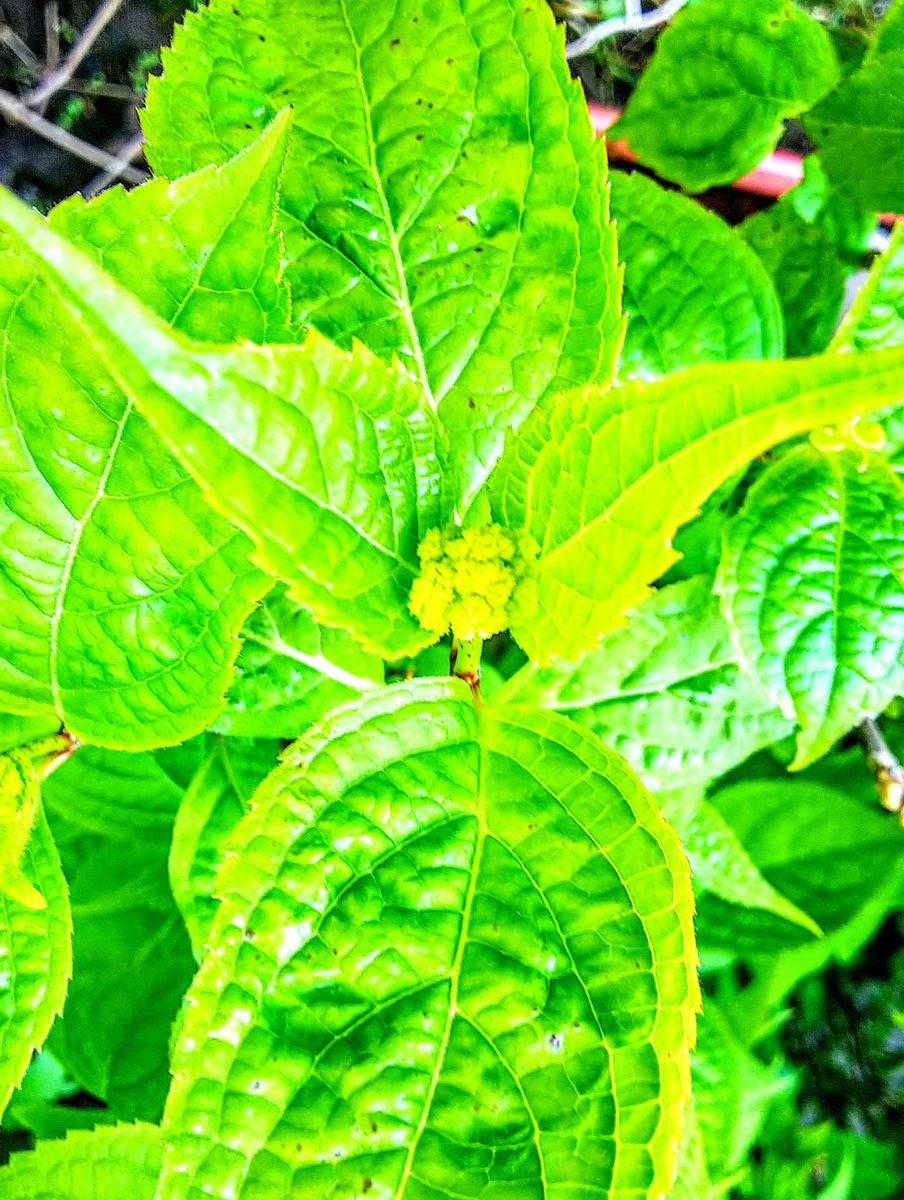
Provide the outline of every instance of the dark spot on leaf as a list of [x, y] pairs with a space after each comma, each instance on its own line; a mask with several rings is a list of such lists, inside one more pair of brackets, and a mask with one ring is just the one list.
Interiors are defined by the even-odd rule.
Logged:
[[378, 1127], [376, 1123], [372, 1123], [371, 1126], [371, 1132], [376, 1133], [378, 1129]]
[[467, 402], [468, 403], [468, 407], [472, 410], [476, 408], [476, 404], [473, 398], [469, 398]]
[[423, 141], [424, 137], [423, 133], [419, 133], [415, 135], [415, 140], [419, 142]]
[[475, 253], [483, 253], [483, 247], [479, 246], [478, 246], [474, 248]]
[[267, 37], [263, 34], [259, 34], [259, 39], [261, 42], [265, 42]]
[[370, 1191], [373, 1186], [373, 1181], [369, 1178], [365, 1178], [362, 1183], [362, 1191], [366, 1192]]
[[398, 46], [401, 40], [400, 37], [396, 37], [390, 40], [389, 46], [393, 47]]
[[552, 1050], [557, 1051], [561, 1049], [563, 1044], [562, 1034], [552, 1033], [547, 1036], [546, 1041], [548, 1045]]

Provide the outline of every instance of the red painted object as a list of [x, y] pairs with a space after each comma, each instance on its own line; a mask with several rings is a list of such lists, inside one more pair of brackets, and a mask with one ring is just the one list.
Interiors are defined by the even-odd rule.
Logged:
[[[777, 198], [801, 182], [804, 173], [802, 156], [779, 149], [770, 154], [757, 168], [734, 182], [734, 188], [757, 195]], [[598, 134], [603, 135], [621, 115], [620, 109], [591, 102], [589, 108], [593, 127]], [[608, 143], [609, 156], [615, 160], [634, 162], [638, 158], [624, 140], [614, 139]], [[883, 224], [890, 225], [902, 218], [894, 214], [881, 214], [879, 219]]]

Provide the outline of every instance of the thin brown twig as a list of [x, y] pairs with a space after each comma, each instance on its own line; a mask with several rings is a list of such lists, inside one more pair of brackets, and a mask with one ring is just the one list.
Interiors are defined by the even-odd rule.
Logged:
[[[106, 152], [61, 128], [34, 111], [21, 100], [0, 88], [0, 114], [10, 121], [22, 125], [51, 143], [93, 165], [106, 170], [116, 163], [119, 155]], [[119, 177], [132, 183], [142, 183], [147, 178], [146, 174], [128, 165], [124, 165], [119, 171]]]
[[876, 721], [868, 718], [861, 723], [860, 729], [862, 737], [867, 749], [867, 762], [874, 775], [881, 804], [888, 810], [902, 815], [904, 822], [904, 768], [889, 747]]
[[59, 29], [59, 13], [57, 0], [47, 0], [44, 7], [44, 16], [46, 59], [43, 70], [52, 70], [57, 66], [60, 56]]
[[40, 70], [40, 61], [30, 48], [14, 30], [4, 23], [0, 28], [0, 43], [13, 53], [33, 76]]
[[113, 183], [122, 178], [125, 170], [142, 151], [144, 142], [143, 134], [138, 133], [120, 149], [108, 166], [93, 179], [88, 184], [82, 191], [84, 196], [89, 199]]
[[102, 32], [122, 6], [125, 0], [104, 0], [60, 64], [39, 84], [23, 96], [23, 102], [33, 108], [39, 108], [71, 78]]

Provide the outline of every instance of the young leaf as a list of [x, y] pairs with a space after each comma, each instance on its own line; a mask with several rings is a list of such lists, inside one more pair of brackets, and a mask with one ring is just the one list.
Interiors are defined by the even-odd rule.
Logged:
[[215, 738], [206, 758], [185, 793], [176, 818], [169, 857], [169, 878], [174, 898], [183, 915], [196, 959], [200, 960], [218, 904], [215, 894], [215, 879], [222, 860], [226, 840], [245, 812], [254, 790], [275, 766], [280, 742], [233, 738]]
[[836, 249], [843, 260], [853, 265], [859, 263], [867, 252], [876, 226], [876, 214], [859, 206], [846, 198], [830, 181], [822, 167], [818, 154], [806, 155], [803, 162], [804, 172], [803, 180], [786, 194], [780, 204], [789, 205], [803, 221], [819, 230]]
[[52, 275], [69, 312], [87, 327], [93, 358], [113, 369], [124, 390], [165, 437], [173, 451], [205, 488], [208, 500], [253, 538], [260, 566], [289, 583], [293, 595], [325, 623], [350, 629], [365, 648], [390, 658], [412, 653], [433, 641], [406, 608], [417, 567], [417, 545], [427, 530], [441, 522], [440, 498], [442, 434], [435, 415], [425, 407], [416, 384], [397, 367], [386, 366], [357, 342], [347, 354], [312, 332], [302, 346], [207, 347], [173, 333], [141, 303], [10, 194], [0, 193], [0, 224], [16, 241], [21, 254], [34, 255]]
[[594, 387], [563, 394], [531, 415], [511, 442], [490, 484], [494, 516], [505, 528], [524, 528], [540, 547], [536, 575], [540, 611], [511, 631], [531, 659], [543, 665], [557, 656], [572, 660], [596, 646], [601, 635], [622, 623], [622, 616], [642, 602], [650, 584], [676, 559], [669, 539], [719, 484], [772, 444], [816, 426], [840, 421], [898, 399], [904, 392], [904, 349], [893, 349], [860, 356], [833, 355], [801, 361], [698, 366], [649, 384], [631, 384], [602, 392]]
[[15, 1154], [7, 1165], [0, 1168], [0, 1194], [6, 1200], [124, 1200], [153, 1200], [162, 1152], [159, 1127], [147, 1124], [133, 1124], [72, 1133], [63, 1141], [41, 1142], [33, 1152]]
[[555, 716], [525, 707], [481, 712], [463, 683], [422, 680], [378, 692], [338, 712], [300, 741], [261, 789], [235, 836], [217, 887], [224, 897], [189, 1001], [174, 1057], [174, 1083], [164, 1122], [168, 1149], [159, 1196], [173, 1200], [202, 1194], [235, 1200], [295, 1190], [323, 1198], [373, 1193], [411, 1200], [428, 1194], [476, 1197], [517, 1188], [520, 1196], [652, 1197], [670, 1186], [682, 1107], [688, 1099], [687, 1054], [697, 997], [687, 864], [673, 835], [627, 768], [589, 734]]
[[800, 725], [794, 769], [816, 760], [863, 717], [877, 715], [904, 686], [904, 492], [888, 467], [877, 458], [864, 461], [851, 451], [825, 453], [804, 445], [771, 466], [750, 491], [744, 505], [727, 527], [718, 585], [741, 659], [780, 708]]
[[642, 75], [617, 126], [617, 136], [627, 138], [643, 163], [695, 193], [716, 184], [729, 183], [754, 168], [776, 146], [785, 120], [808, 109], [836, 83], [839, 71], [830, 40], [822, 25], [787, 0], [700, 0], [685, 10], [661, 36], [652, 60]]
[[[117, 1117], [159, 1120], [169, 1083], [169, 1043], [171, 1027], [195, 967], [189, 942], [167, 881], [167, 862], [174, 809], [170, 807], [169, 828], [149, 823], [138, 832], [113, 821], [116, 797], [121, 797], [130, 777], [135, 788], [147, 779], [149, 806], [156, 808], [173, 801], [154, 769], [134, 769], [134, 756], [105, 752], [80, 765], [78, 754], [44, 783], [48, 818], [57, 843], [70, 889], [75, 932], [73, 976], [62, 1019], [55, 1022], [49, 1047], [84, 1088], [106, 1101]], [[104, 822], [99, 796], [109, 787], [109, 823], [102, 833], [93, 831]], [[85, 825], [78, 822], [82, 796], [86, 799]], [[132, 794], [132, 812], [142, 797]]]
[[[215, 0], [178, 29], [172, 50], [164, 53], [164, 77], [152, 82], [143, 120], [151, 163], [164, 175], [175, 176], [238, 150], [288, 103], [296, 109], [280, 209], [295, 315], [343, 347], [357, 337], [386, 361], [397, 355], [452, 430], [453, 454], [468, 496], [474, 494], [501, 451], [504, 433], [550, 390], [611, 377], [622, 336], [614, 230], [607, 216], [603, 147], [595, 146], [582, 91], [568, 76], [559, 32], [545, 4], [512, 4], [511, 0], [417, 1], [375, 12], [372, 0], [245, 0], [239, 13], [229, 0]], [[323, 87], [324, 63], [329, 63], [329, 87]]]
[[676, 830], [691, 864], [695, 893], [710, 892], [726, 902], [771, 913], [806, 929], [817, 937], [821, 932], [818, 925], [796, 905], [776, 891], [763, 876], [732, 829], [717, 810], [703, 797], [697, 797], [688, 805], [685, 793], [666, 793], [657, 796], [664, 814]]
[[294, 738], [336, 706], [384, 681], [384, 666], [377, 656], [366, 653], [343, 631], [317, 625], [310, 613], [292, 601], [282, 587], [275, 589], [249, 619], [243, 630], [243, 646], [236, 664], [236, 674], [228, 696], [227, 707], [213, 724], [214, 731], [233, 736]]
[[[235, 636], [266, 580], [248, 564], [250, 544], [214, 512], [135, 409], [116, 360], [100, 354], [66, 288], [14, 240], [5, 238], [0, 313], [9, 349], [3, 360], [4, 401], [0, 405], [3, 451], [0, 461], [0, 502], [4, 535], [0, 561], [0, 699], [11, 708], [52, 713], [83, 741], [135, 749], [180, 740], [202, 729], [220, 708], [238, 646]], [[89, 204], [75, 200], [55, 210], [51, 223], [178, 327], [229, 339], [285, 336], [286, 298], [278, 283], [279, 250], [272, 219], [286, 133], [277, 126], [236, 161], [170, 185], [155, 181], [129, 193], [109, 192]]]
[[759, 257], [772, 280], [781, 302], [789, 356], [806, 356], [825, 351], [838, 321], [845, 295], [845, 283], [849, 270], [832, 244], [819, 228], [804, 221], [790, 203], [779, 203], [743, 222], [738, 229], [739, 234]]
[[708, 782], [790, 731], [790, 724], [772, 704], [765, 703], [741, 671], [710, 577], [698, 577], [659, 590], [634, 612], [625, 627], [604, 637], [596, 651], [571, 664], [523, 668], [492, 700], [532, 702], [557, 710], [590, 729], [626, 759], [651, 788], [668, 788]]
[[625, 342], [619, 361], [620, 378], [651, 378], [697, 363], [780, 357], [784, 347], [783, 319], [777, 295], [761, 263], [719, 218], [683, 196], [667, 191], [643, 175], [616, 172], [611, 179], [611, 211], [617, 223], [619, 255], [625, 266], [624, 305], [628, 321]]
[[[33, 1052], [43, 1044], [57, 1015], [61, 1011], [72, 970], [72, 921], [68, 891], [58, 854], [44, 814], [39, 805], [21, 863], [23, 875], [42, 903], [24, 903], [0, 887], [0, 1116], [23, 1078]], [[8, 1196], [0, 1182], [0, 1195]]]

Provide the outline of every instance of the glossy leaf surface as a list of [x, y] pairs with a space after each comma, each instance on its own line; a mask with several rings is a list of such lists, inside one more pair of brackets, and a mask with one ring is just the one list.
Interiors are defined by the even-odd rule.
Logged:
[[63, 1141], [43, 1141], [35, 1151], [16, 1154], [8, 1165], [0, 1168], [0, 1194], [7, 1200], [124, 1200], [152, 1200], [160, 1166], [161, 1148], [159, 1127], [147, 1124], [136, 1124], [72, 1133]]
[[[136, 411], [116, 357], [101, 354], [64, 285], [17, 240], [3, 237], [0, 313], [8, 349], [3, 361], [4, 400], [0, 406], [3, 446], [0, 462], [0, 514], [4, 535], [0, 561], [0, 699], [10, 708], [54, 714], [84, 741], [137, 748], [177, 741], [202, 729], [220, 707], [238, 647], [235, 635], [266, 581], [249, 564], [250, 543], [210, 510], [199, 490]], [[278, 127], [226, 168], [203, 172], [172, 187], [157, 181], [129, 193], [110, 191], [88, 205], [78, 199], [55, 209], [52, 225], [179, 328], [221, 339], [284, 337], [287, 297], [277, 281], [280, 247], [270, 227], [285, 139]]]
[[[622, 337], [614, 233], [606, 214], [604, 157], [594, 140], [580, 87], [568, 78], [560, 34], [544, 4], [514, 4], [507, 0], [413, 0], [377, 8], [368, 0], [249, 0], [236, 12], [229, 0], [215, 0], [178, 30], [172, 52], [164, 54], [164, 76], [151, 87], [144, 123], [153, 167], [169, 177], [230, 157], [288, 104], [294, 104], [294, 127], [279, 209], [296, 317], [344, 347], [357, 337], [387, 361], [397, 355], [453, 432], [453, 453], [468, 495], [472, 495], [501, 451], [503, 434], [551, 389], [610, 377]], [[321, 83], [327, 63], [330, 87]]]
[[525, 528], [540, 548], [536, 572], [539, 610], [511, 631], [532, 660], [544, 664], [557, 656], [572, 660], [596, 646], [601, 635], [618, 626], [675, 559], [670, 539], [720, 484], [770, 445], [813, 427], [840, 421], [898, 399], [904, 392], [904, 350], [894, 349], [861, 356], [830, 355], [809, 360], [695, 367], [647, 385], [633, 384], [607, 390], [589, 389], [564, 394], [531, 416], [509, 447], [490, 484], [495, 519], [508, 528]]
[[783, 321], [778, 300], [767, 274], [754, 255], [720, 219], [686, 198], [663, 188], [639, 173], [628, 175], [616, 171], [611, 180], [611, 211], [617, 223], [619, 256], [625, 266], [624, 305], [628, 326], [619, 364], [620, 378], [651, 378], [697, 363], [780, 357], [784, 346]]
[[727, 528], [719, 585], [725, 609], [743, 662], [783, 711], [800, 725], [795, 766], [800, 767], [816, 759], [864, 717], [876, 715], [904, 686], [904, 490], [881, 460], [861, 461], [853, 451], [823, 453], [804, 446], [777, 462], [752, 488], [743, 507]]
[[730, 183], [753, 168], [777, 145], [784, 119], [807, 110], [836, 83], [838, 69], [829, 38], [819, 23], [788, 0], [701, 0], [682, 12], [662, 34], [655, 53], [631, 97], [616, 132], [628, 140], [644, 164], [695, 193], [715, 184]]
[[593, 737], [558, 717], [525, 707], [478, 712], [464, 684], [424, 680], [390, 688], [336, 714], [298, 743], [261, 789], [231, 843], [238, 856], [227, 862], [217, 884], [223, 898], [174, 1053], [175, 1079], [165, 1118], [168, 1152], [158, 1199], [248, 1197], [295, 1188], [328, 1200], [369, 1192], [383, 1197], [478, 1196], [506, 1189], [528, 1200], [571, 1194], [591, 1197], [652, 1196], [670, 1184], [680, 1107], [687, 1100], [687, 1054], [696, 1000], [689, 876], [677, 841], [627, 767]]
[[574, 663], [560, 663], [547, 667], [524, 667], [497, 698], [534, 703], [557, 710], [590, 729], [625, 758], [652, 789], [704, 783], [720, 775], [763, 746], [787, 734], [791, 726], [774, 705], [764, 701], [741, 672], [727, 626], [713, 592], [712, 577], [696, 577], [656, 592], [631, 615], [624, 628], [604, 636], [598, 649]]
[[[39, 807], [21, 863], [24, 878], [43, 903], [24, 903], [0, 887], [0, 1116], [4, 1111], [15, 1088], [20, 1084], [33, 1052], [44, 1043], [55, 1017], [61, 1011], [72, 969], [72, 920], [68, 891], [57, 851], [45, 817]], [[0, 1182], [0, 1195], [7, 1196]]]
[[113, 365], [126, 390], [205, 489], [207, 499], [252, 537], [260, 566], [291, 584], [292, 593], [324, 622], [351, 629], [365, 647], [390, 657], [411, 652], [432, 641], [407, 610], [407, 600], [417, 568], [417, 545], [426, 530], [440, 522], [442, 435], [434, 414], [426, 408], [415, 383], [397, 367], [386, 366], [357, 343], [347, 354], [312, 332], [302, 346], [207, 347], [173, 333], [141, 303], [7, 193], [0, 196], [0, 225], [15, 238], [22, 253], [35, 256], [50, 270], [72, 315], [90, 327], [95, 359]]

